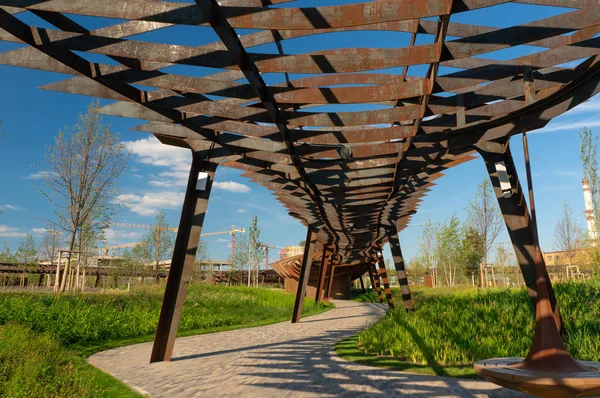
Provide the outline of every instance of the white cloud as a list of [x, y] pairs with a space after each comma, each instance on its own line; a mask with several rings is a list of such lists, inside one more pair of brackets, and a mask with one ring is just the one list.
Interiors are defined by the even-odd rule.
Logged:
[[28, 175], [22, 178], [27, 179], [37, 180], [42, 179], [49, 175], [50, 175], [54, 174], [52, 172], [44, 171], [40, 171], [33, 173]]
[[220, 238], [215, 242], [222, 243], [230, 242], [230, 240], [222, 238]]
[[591, 128], [600, 127], [600, 118], [591, 118], [589, 119], [581, 120], [577, 120], [560, 123], [549, 123], [546, 127], [536, 130], [531, 131], [531, 134], [547, 133], [551, 132], [573, 130], [580, 130], [584, 127]]
[[180, 169], [189, 169], [191, 162], [191, 155], [190, 151], [185, 149], [163, 144], [153, 136], [134, 141], [123, 142], [124, 146], [136, 156], [141, 163], [157, 166], [163, 166]]
[[124, 194], [118, 195], [115, 201], [117, 203], [122, 204], [129, 208], [129, 210], [140, 215], [147, 216], [153, 215], [158, 211], [162, 209], [176, 209], [181, 207], [185, 195], [182, 193], [167, 191], [161, 192], [150, 192], [142, 195], [130, 194]]
[[6, 225], [0, 225], [0, 237], [14, 238], [18, 238], [25, 237], [28, 235], [26, 233], [21, 231], [19, 228], [11, 227], [10, 227]]
[[40, 235], [45, 234], [48, 230], [49, 229], [43, 228], [32, 228], [31, 233], [36, 235]]
[[6, 210], [10, 210], [17, 211], [24, 210], [24, 208], [18, 205], [4, 204], [6, 205], [0, 205], [0, 208], [2, 208]]
[[243, 213], [242, 214], [247, 212], [247, 210], [242, 208], [241, 208], [237, 209], [238, 214], [239, 213]]
[[[123, 142], [124, 146], [135, 156], [140, 163], [150, 165], [161, 167], [167, 167], [169, 170], [155, 174], [148, 175], [148, 183], [153, 186], [162, 188], [180, 186], [186, 186], [191, 162], [191, 155], [189, 150], [163, 144], [153, 136], [134, 141]], [[134, 174], [135, 177], [143, 177], [139, 174]]]
[[186, 186], [188, 181], [189, 173], [189, 166], [187, 170], [182, 170], [166, 171], [156, 174], [151, 174], [149, 184], [154, 186], [161, 187], [165, 187]]
[[141, 240], [143, 236], [143, 232], [137, 231], [116, 230], [109, 228], [104, 231], [104, 238], [111, 244], [118, 244], [123, 243], [126, 241], [137, 241]]
[[228, 181], [224, 182], [214, 182], [213, 186], [214, 188], [219, 190], [223, 190], [236, 193], [247, 193], [251, 191], [250, 187], [246, 185], [232, 181]]

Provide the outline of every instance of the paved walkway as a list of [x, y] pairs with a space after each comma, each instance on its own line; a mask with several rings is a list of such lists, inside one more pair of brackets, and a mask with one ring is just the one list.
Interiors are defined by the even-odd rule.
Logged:
[[342, 301], [335, 301], [336, 308], [325, 313], [303, 319], [300, 324], [282, 323], [260, 327], [181, 338], [177, 339], [172, 362], [149, 364], [151, 342], [114, 349], [96, 354], [89, 359], [90, 363], [121, 380], [139, 392], [155, 397], [218, 397], [222, 396], [267, 397], [294, 397], [377, 396], [466, 397], [521, 397], [525, 396], [483, 381], [434, 377], [368, 367], [347, 362], [338, 357], [333, 349], [336, 342], [357, 332], [378, 320], [385, 313], [385, 307], [380, 305]]

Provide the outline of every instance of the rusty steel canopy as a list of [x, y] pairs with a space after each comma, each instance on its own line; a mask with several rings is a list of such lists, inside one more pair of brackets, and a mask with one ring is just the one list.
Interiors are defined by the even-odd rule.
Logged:
[[[0, 39], [26, 45], [0, 54], [0, 64], [74, 75], [67, 79], [41, 88], [115, 100], [97, 111], [106, 114], [147, 120], [134, 129], [152, 133], [164, 143], [189, 148], [213, 162], [245, 171], [243, 175], [271, 190], [292, 215], [306, 225], [320, 225], [317, 247], [328, 247], [340, 265], [360, 262], [389, 239], [388, 234], [405, 228], [429, 189], [445, 170], [474, 158], [473, 144], [500, 139], [538, 128], [600, 91], [600, 7], [597, 0], [385, 0], [330, 6], [302, 8], [287, 0], [199, 0], [192, 2], [137, 0], [0, 0]], [[522, 25], [500, 28], [453, 22], [453, 17], [488, 7], [500, 7], [507, 3], [530, 7], [565, 7], [556, 15]], [[390, 48], [348, 48], [327, 34], [373, 30], [390, 35], [391, 43], [401, 34], [407, 35], [407, 45]], [[313, 35], [315, 45], [331, 39], [327, 50], [285, 52], [291, 40]], [[533, 48], [528, 55], [500, 61], [485, 56], [524, 44]], [[161, 42], [161, 30], [183, 27], [180, 45]], [[218, 36], [218, 41], [193, 47], [185, 35]], [[102, 28], [87, 28], [85, 15], [102, 19]], [[46, 27], [34, 27], [23, 22], [30, 13]]]

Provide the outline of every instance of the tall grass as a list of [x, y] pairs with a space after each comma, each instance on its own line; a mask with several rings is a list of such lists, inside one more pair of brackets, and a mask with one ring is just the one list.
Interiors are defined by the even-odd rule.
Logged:
[[126, 398], [139, 396], [124, 385], [98, 370], [88, 365], [85, 360], [63, 347], [49, 333], [41, 334], [31, 331], [28, 327], [12, 323], [0, 326], [0, 397], [121, 397]]
[[[525, 356], [531, 344], [534, 324], [532, 306], [525, 290], [501, 289], [457, 292], [416, 289], [415, 293], [416, 311], [408, 314], [401, 307], [391, 311], [379, 322], [357, 335], [357, 345], [367, 353], [392, 357], [405, 362], [436, 367], [469, 365], [478, 360], [495, 357]], [[557, 284], [555, 289], [566, 329], [565, 342], [574, 357], [584, 360], [600, 360], [600, 282], [573, 282], [566, 284]], [[357, 298], [362, 301], [376, 301], [376, 296], [372, 293]], [[399, 291], [394, 291], [395, 302], [401, 306], [402, 300]]]
[[[162, 302], [163, 289], [145, 288], [126, 293], [98, 294], [69, 294], [58, 296], [52, 294], [6, 293], [0, 294], [0, 325], [10, 321], [29, 326], [32, 330], [43, 333], [51, 333], [62, 344], [66, 346], [74, 345], [83, 346], [105, 341], [127, 339], [143, 336], [151, 336], [155, 331]], [[199, 331], [237, 325], [241, 325], [267, 321], [282, 321], [291, 317], [294, 300], [294, 296], [285, 294], [280, 291], [265, 289], [254, 289], [245, 287], [191, 286], [188, 292], [179, 328], [180, 331]], [[313, 300], [306, 299], [303, 314], [308, 315], [322, 310], [323, 306], [316, 307]]]
[[[118, 381], [87, 364], [84, 357], [100, 350], [122, 345], [151, 340], [156, 328], [164, 291], [161, 287], [139, 288], [130, 292], [117, 291], [91, 294], [66, 294], [58, 296], [53, 294], [24, 292], [0, 293], [0, 397], [131, 397], [138, 396]], [[190, 286], [179, 327], [181, 334], [196, 334], [212, 331], [271, 323], [290, 319], [295, 297], [276, 290], [241, 287], [203, 286]], [[304, 299], [303, 316], [324, 311], [330, 305], [324, 304], [315, 307], [313, 299]]]

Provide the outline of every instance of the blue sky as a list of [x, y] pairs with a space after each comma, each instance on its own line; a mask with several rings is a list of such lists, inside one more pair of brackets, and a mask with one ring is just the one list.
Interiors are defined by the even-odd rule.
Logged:
[[[52, 216], [52, 207], [39, 191], [43, 183], [41, 176], [47, 170], [44, 159], [45, 146], [50, 145], [59, 129], [75, 124], [78, 112], [84, 112], [91, 99], [85, 97], [41, 90], [36, 87], [65, 79], [64, 75], [0, 66], [0, 86], [2, 90], [0, 112], [1, 130], [6, 135], [0, 142], [0, 206], [6, 209], [0, 217], [0, 244], [5, 240], [14, 251], [26, 233], [32, 232], [38, 241], [45, 226], [41, 219]], [[600, 130], [600, 99], [594, 99], [549, 123], [546, 128], [529, 134], [530, 147], [542, 248], [547, 251], [553, 249], [553, 228], [563, 203], [567, 201], [584, 226], [578, 131], [584, 126]], [[153, 137], [129, 130], [141, 121], [113, 117], [104, 117], [133, 153], [129, 168], [121, 180], [122, 200], [130, 206], [118, 214], [116, 221], [147, 224], [153, 223], [155, 210], [165, 210], [172, 226], [177, 226], [190, 157], [186, 151], [161, 145]], [[220, 167], [216, 176], [216, 188], [213, 192], [203, 232], [221, 231], [232, 225], [247, 227], [253, 214], [258, 213], [262, 241], [274, 245], [294, 245], [305, 238], [305, 228], [290, 216], [267, 190], [241, 177], [239, 171]], [[411, 258], [415, 254], [418, 239], [427, 220], [442, 221], [454, 214], [464, 220], [464, 209], [480, 182], [487, 177], [481, 160], [477, 159], [448, 171], [427, 196], [411, 224], [400, 236], [406, 258]], [[284, 41], [285, 52], [296, 53], [335, 47], [394, 47], [406, 45], [409, 35], [398, 33], [385, 36], [375, 32], [331, 34], [325, 41], [309, 37]], [[472, 23], [500, 27], [523, 23], [565, 12], [556, 8], [509, 4], [454, 16], [451, 22]], [[186, 27], [143, 35], [139, 39], [191, 45], [198, 45], [216, 40], [214, 33], [202, 27], [203, 35], [182, 35], [194, 28]], [[228, 234], [206, 238], [212, 259], [225, 260], [230, 252]], [[145, 230], [115, 228], [106, 233], [110, 244], [132, 242], [141, 238]], [[486, 58], [505, 59], [539, 51], [526, 45], [485, 55]], [[511, 142], [523, 184], [525, 179], [521, 140], [520, 135]], [[90, 26], [103, 26], [115, 22], [91, 18], [73, 17]], [[177, 67], [177, 73], [201, 75], [209, 72], [191, 68]], [[274, 44], [251, 49], [257, 52], [274, 52]], [[281, 81], [281, 74], [273, 74], [266, 79], [271, 84]], [[0, 42], [0, 51], [15, 49], [17, 45]], [[424, 74], [421, 67], [410, 68], [409, 74]], [[508, 235], [504, 232], [497, 242], [508, 242]], [[24, 20], [33, 24], [35, 19], [25, 16]], [[314, 5], [316, 2], [302, 1], [302, 5]], [[427, 43], [430, 39], [423, 37], [418, 43]], [[451, 72], [443, 67], [439, 74]], [[327, 5], [342, 3], [328, 0]], [[48, 26], [35, 20], [38, 26]], [[391, 257], [387, 248], [385, 257]]]

